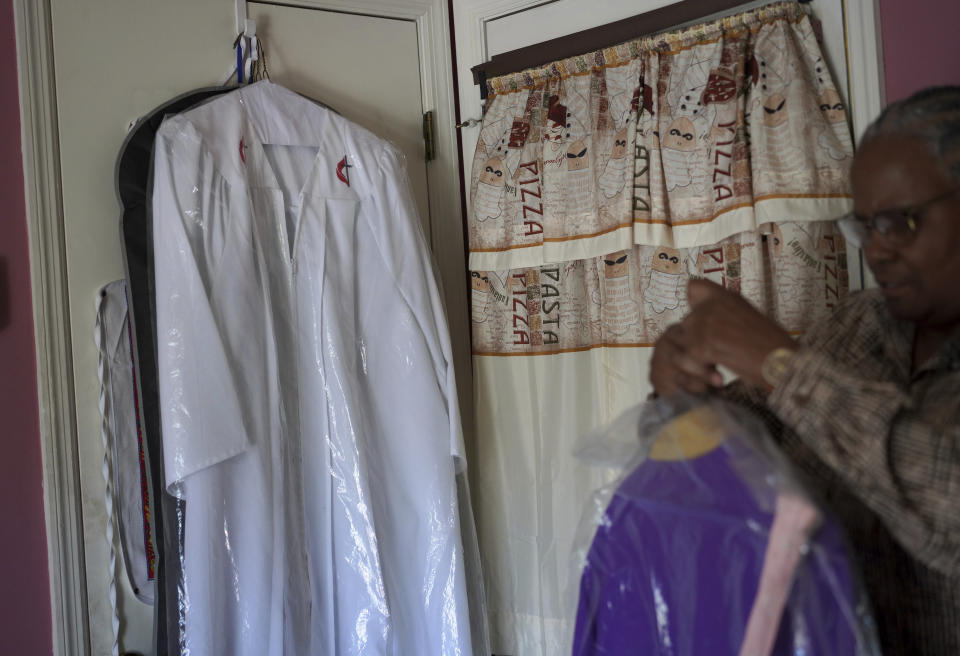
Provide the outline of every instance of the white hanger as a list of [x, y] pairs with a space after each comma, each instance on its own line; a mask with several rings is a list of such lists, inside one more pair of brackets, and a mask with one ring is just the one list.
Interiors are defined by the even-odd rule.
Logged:
[[[254, 66], [254, 62], [258, 60], [260, 51], [259, 41], [256, 35], [256, 21], [247, 17], [246, 0], [235, 0], [235, 7], [236, 27], [238, 35], [233, 47], [242, 47], [242, 58], [239, 63], [240, 69], [243, 74], [243, 83], [250, 83]], [[234, 55], [234, 61], [220, 80], [220, 85], [227, 85], [238, 71], [238, 64]]]

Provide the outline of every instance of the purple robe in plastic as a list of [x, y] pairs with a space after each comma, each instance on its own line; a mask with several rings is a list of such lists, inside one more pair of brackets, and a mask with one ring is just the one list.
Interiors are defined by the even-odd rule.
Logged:
[[[775, 491], [771, 487], [764, 511], [757, 502], [755, 490], [747, 485], [733, 465], [728, 442], [702, 456], [684, 461], [645, 460], [618, 488], [595, 535], [582, 576], [573, 650], [574, 656], [633, 654], [672, 656], [735, 656], [739, 654], [761, 575], [773, 513]], [[772, 654], [827, 654], [835, 656], [858, 653], [856, 609], [860, 600], [840, 528], [828, 518], [816, 533], [806, 556], [799, 563], [775, 641]]]

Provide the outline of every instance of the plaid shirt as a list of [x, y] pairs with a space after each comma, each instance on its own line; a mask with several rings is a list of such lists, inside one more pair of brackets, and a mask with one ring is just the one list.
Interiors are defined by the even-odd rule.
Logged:
[[873, 601], [878, 632], [885, 654], [960, 655], [960, 334], [955, 333], [935, 357], [911, 374], [913, 325], [892, 319], [878, 289], [849, 296], [830, 318], [817, 324], [804, 336], [779, 385], [764, 400], [761, 394], [736, 383], [727, 389], [727, 395], [754, 408], [767, 421], [781, 445], [844, 525], [858, 555], [865, 585]]

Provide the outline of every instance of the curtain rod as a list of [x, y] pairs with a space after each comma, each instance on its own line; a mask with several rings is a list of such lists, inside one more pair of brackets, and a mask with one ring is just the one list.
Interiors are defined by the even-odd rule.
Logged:
[[[562, 59], [590, 52], [645, 36], [653, 35], [708, 16], [747, 4], [747, 0], [684, 0], [676, 3], [635, 16], [496, 55], [489, 60], [471, 68], [475, 85], [485, 86], [486, 79], [531, 68]], [[811, 0], [799, 0], [804, 4]], [[485, 96], [485, 88], [480, 91]]]

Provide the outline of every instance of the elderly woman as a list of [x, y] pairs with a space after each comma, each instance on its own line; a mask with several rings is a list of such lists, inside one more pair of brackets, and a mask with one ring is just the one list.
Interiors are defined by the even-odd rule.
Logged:
[[863, 135], [851, 172], [855, 212], [839, 221], [848, 239], [861, 246], [880, 287], [849, 296], [829, 319], [815, 326], [798, 342], [740, 297], [706, 281], [691, 281], [688, 291], [692, 311], [684, 321], [667, 330], [656, 346], [650, 380], [661, 397], [681, 390], [698, 394], [720, 387], [719, 365], [734, 371], [741, 380], [720, 393], [751, 406], [765, 418], [786, 451], [844, 523], [859, 556], [884, 651], [893, 654], [960, 654], [960, 87], [929, 88], [888, 107]]

